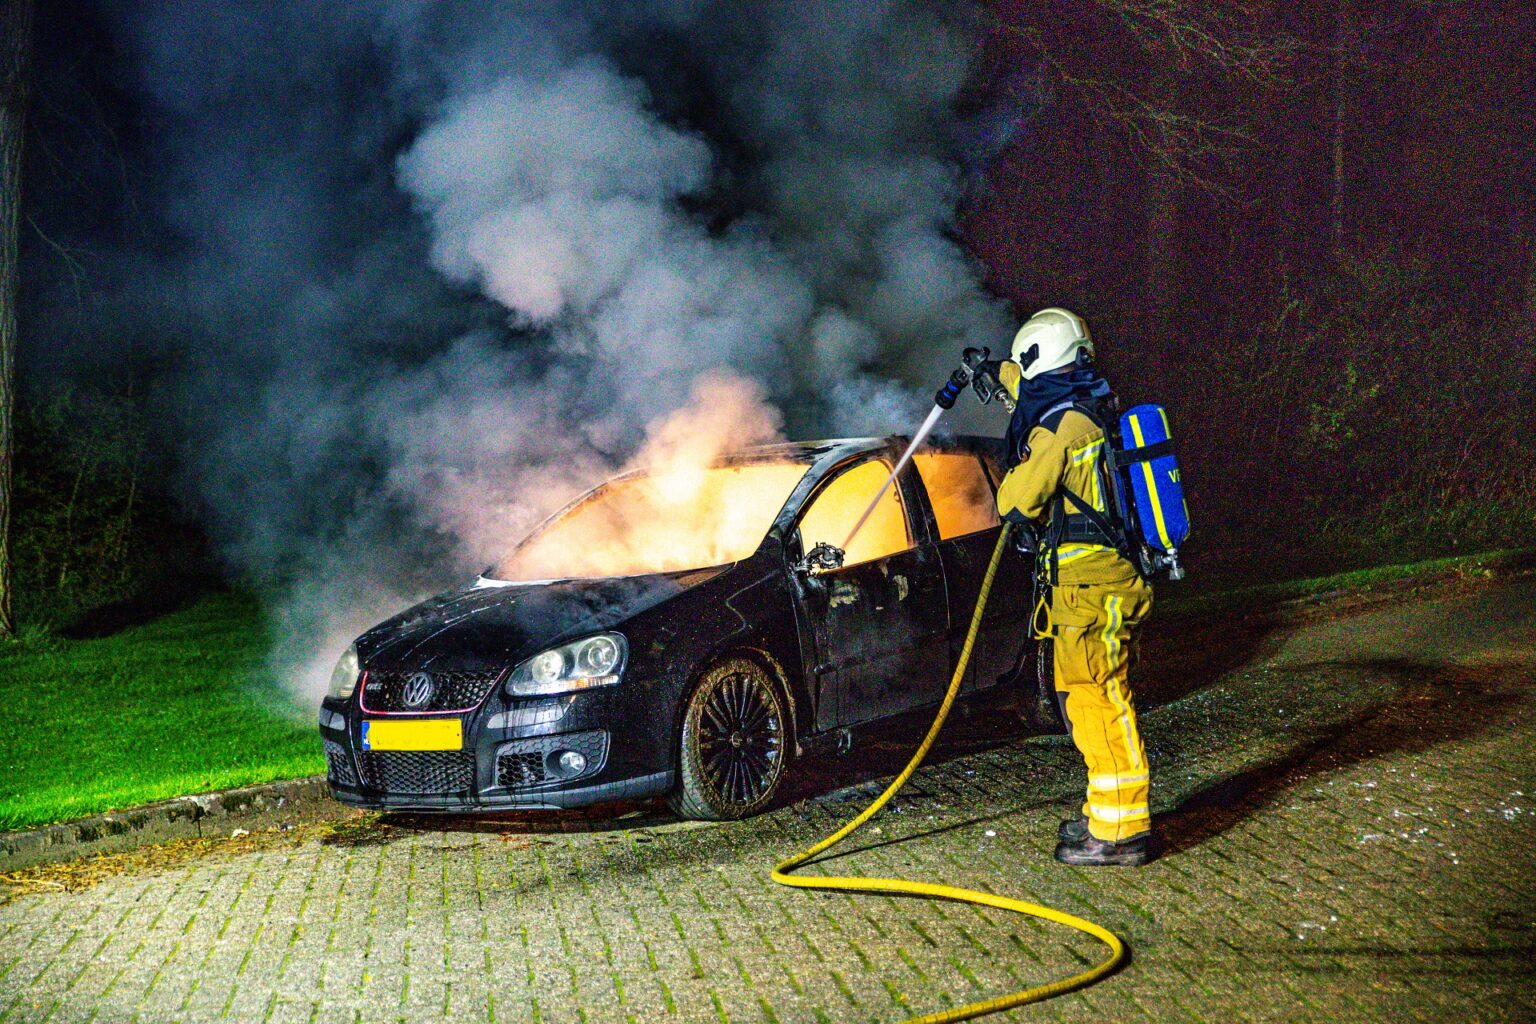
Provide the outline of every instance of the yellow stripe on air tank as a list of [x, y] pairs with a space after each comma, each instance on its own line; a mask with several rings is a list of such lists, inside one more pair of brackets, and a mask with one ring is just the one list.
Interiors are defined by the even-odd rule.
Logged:
[[[1161, 508], [1161, 504], [1152, 469], [1151, 460], [1143, 460], [1140, 464], [1152, 505], [1157, 533], [1165, 550], [1175, 547], [1168, 533]], [[1129, 417], [1134, 439], [1138, 447], [1146, 447], [1138, 416]]]
[[[1168, 422], [1165, 410], [1159, 405], [1158, 410], [1163, 426], [1165, 438], [1171, 438], [1171, 428]], [[1186, 525], [1189, 519], [1187, 504], [1181, 492], [1181, 505], [1183, 509], [1183, 515]], [[1178, 469], [1174, 469], [1171, 474], [1171, 479], [1176, 482], [1180, 480]]]

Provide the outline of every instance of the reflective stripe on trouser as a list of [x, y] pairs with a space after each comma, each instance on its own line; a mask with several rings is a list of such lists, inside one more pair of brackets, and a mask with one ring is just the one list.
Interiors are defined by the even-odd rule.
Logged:
[[1122, 841], [1150, 831], [1148, 764], [1127, 679], [1137, 627], [1151, 609], [1152, 591], [1142, 580], [1134, 579], [1122, 584], [1061, 585], [1054, 589], [1050, 618], [1055, 631], [1054, 651], [1055, 685], [1073, 740], [1086, 762], [1088, 773], [1087, 797], [1083, 807], [1092, 835], [1104, 841]]

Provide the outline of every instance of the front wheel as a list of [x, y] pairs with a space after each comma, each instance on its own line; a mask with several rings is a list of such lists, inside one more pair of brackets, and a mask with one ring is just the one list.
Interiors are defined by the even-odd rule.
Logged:
[[684, 713], [679, 750], [679, 786], [668, 802], [674, 811], [684, 817], [708, 820], [734, 820], [758, 813], [770, 804], [784, 776], [787, 751], [785, 702], [764, 668], [745, 658], [728, 658], [717, 663], [706, 672], [690, 696]]

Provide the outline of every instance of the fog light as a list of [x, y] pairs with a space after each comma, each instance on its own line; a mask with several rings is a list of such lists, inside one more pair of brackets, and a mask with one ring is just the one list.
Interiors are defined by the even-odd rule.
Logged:
[[562, 772], [572, 776], [580, 774], [587, 767], [587, 758], [578, 751], [563, 751], [558, 755], [557, 762]]

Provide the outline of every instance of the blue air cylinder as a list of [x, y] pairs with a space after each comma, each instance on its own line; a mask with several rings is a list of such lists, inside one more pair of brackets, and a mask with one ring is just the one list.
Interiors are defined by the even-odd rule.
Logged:
[[1125, 451], [1121, 460], [1127, 476], [1139, 531], [1150, 548], [1177, 557], [1177, 549], [1189, 536], [1189, 518], [1180, 474], [1165, 410], [1158, 404], [1141, 404], [1130, 409], [1121, 416], [1121, 443]]

